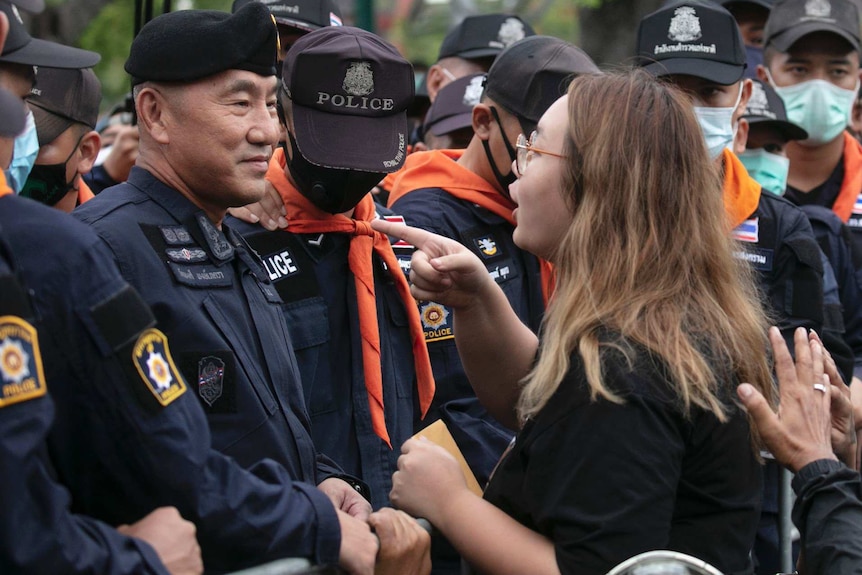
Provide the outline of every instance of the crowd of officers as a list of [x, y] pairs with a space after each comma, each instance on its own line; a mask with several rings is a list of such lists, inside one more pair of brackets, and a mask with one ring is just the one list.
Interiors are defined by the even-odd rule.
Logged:
[[[412, 66], [391, 44], [369, 32], [343, 26], [337, 7], [324, 0], [284, 3], [236, 0], [232, 12], [183, 11], [156, 17], [135, 38], [125, 68], [132, 80], [135, 115], [121, 109], [99, 121], [100, 85], [92, 69], [100, 55], [29, 37], [19, 11], [38, 12], [42, 0], [0, 0], [0, 115], [0, 159], [6, 175], [0, 205], [0, 573], [164, 573], [227, 572], [291, 556], [356, 573], [425, 573], [431, 569], [429, 536], [410, 516], [390, 508], [389, 495], [402, 444], [422, 428], [442, 419], [482, 486], [517, 431], [490, 416], [473, 392], [455, 346], [453, 310], [436, 302], [413, 300], [408, 279], [414, 247], [371, 228], [374, 219], [403, 222], [461, 242], [482, 260], [521, 321], [537, 333], [554, 286], [552, 266], [514, 244], [513, 162], [544, 114], [575, 76], [602, 73], [586, 53], [562, 40], [540, 35], [516, 15], [469, 16], [445, 37], [437, 61], [417, 85]], [[859, 14], [851, 0], [722, 1], [673, 1], [641, 20], [637, 43], [638, 64], [688, 93], [723, 182], [724, 203], [729, 227], [759, 283], [763, 303], [791, 349], [796, 327], [818, 331], [856, 401], [862, 402], [862, 174]], [[761, 526], [753, 546], [757, 573], [777, 572], [777, 464], [766, 462]], [[459, 573], [459, 555], [435, 538], [433, 572]], [[593, 572], [601, 573], [644, 549], [633, 548]]]

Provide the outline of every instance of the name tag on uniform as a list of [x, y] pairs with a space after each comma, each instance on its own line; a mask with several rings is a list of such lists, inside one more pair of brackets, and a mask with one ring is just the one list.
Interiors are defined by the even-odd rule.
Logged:
[[176, 279], [182, 284], [192, 287], [199, 287], [203, 288], [214, 287], [228, 287], [232, 285], [232, 279], [228, 271], [222, 270], [211, 265], [181, 265], [174, 262], [169, 262], [169, 265]]

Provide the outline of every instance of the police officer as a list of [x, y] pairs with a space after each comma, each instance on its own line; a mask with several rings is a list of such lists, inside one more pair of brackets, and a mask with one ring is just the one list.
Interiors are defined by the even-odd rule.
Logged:
[[[503, 289], [519, 318], [533, 330], [539, 330], [549, 286], [549, 267], [533, 256], [516, 247], [512, 239], [515, 205], [509, 196], [508, 186], [514, 179], [512, 167], [518, 133], [530, 134], [535, 128], [539, 118], [560, 95], [574, 74], [597, 73], [599, 68], [580, 49], [559, 39], [533, 35], [515, 43], [497, 57], [489, 72], [481, 100], [472, 110], [473, 139], [465, 150], [438, 150], [409, 156], [396, 180], [389, 199], [391, 210], [404, 217], [407, 223], [459, 241], [477, 254], [487, 266], [488, 272]], [[475, 396], [461, 364], [454, 339], [451, 310], [435, 302], [421, 302], [419, 308], [437, 387], [429, 423], [444, 415], [458, 442], [460, 429], [465, 432], [459, 444], [473, 446], [464, 454], [480, 482], [484, 483], [513, 433], [493, 421], [475, 401]], [[399, 257], [408, 268], [411, 251], [397, 246]], [[441, 409], [453, 400], [468, 400]]]
[[[276, 138], [274, 73], [276, 32], [267, 8], [256, 2], [232, 15], [213, 11], [183, 11], [159, 16], [146, 25], [134, 42], [126, 68], [134, 78], [142, 151], [127, 183], [82, 205], [75, 214], [98, 232], [101, 246], [152, 307], [159, 331], [125, 352], [142, 380], [138, 410], [160, 413], [170, 410], [177, 415], [153, 428], [143, 414], [134, 417], [144, 429], [127, 437], [130, 459], [141, 460], [141, 479], [132, 479], [109, 458], [97, 460], [70, 448], [70, 453], [103, 473], [71, 473], [86, 504], [118, 519], [149, 498], [181, 500], [199, 529], [205, 563], [221, 571], [289, 555], [305, 556], [320, 564], [339, 563], [351, 572], [369, 573], [378, 547], [364, 520], [371, 506], [337, 468], [317, 453], [312, 444], [295, 360], [279, 305], [281, 301], [260, 260], [241, 238], [221, 224], [226, 206], [253, 201], [263, 190], [263, 179]], [[127, 321], [111, 300], [93, 310], [92, 326], [106, 354], [123, 347]], [[161, 454], [135, 447], [142, 435], [154, 435], [164, 443]], [[209, 452], [209, 431], [200, 418], [203, 411], [209, 420], [213, 446], [230, 458]], [[60, 427], [69, 438], [80, 432], [73, 427]], [[173, 339], [171, 354], [164, 348], [167, 335]], [[244, 472], [235, 462], [249, 469], [256, 477]]]
[[[0, 87], [6, 89], [22, 98], [26, 97], [34, 86], [36, 81], [36, 68], [41, 67], [48, 67], [74, 69], [92, 67], [100, 61], [100, 55], [94, 52], [78, 49], [31, 37], [24, 26], [23, 20], [15, 5], [5, 0], [0, 0], [0, 9], [9, 21], [10, 27], [7, 41], [0, 56]], [[16, 192], [20, 192], [38, 153], [39, 147], [32, 114], [28, 114], [27, 127], [15, 140], [13, 164], [6, 168], [7, 181]]]
[[33, 167], [22, 189], [21, 194], [66, 212], [71, 212], [75, 206], [92, 198], [93, 194], [81, 176], [89, 172], [101, 149], [100, 135], [95, 130], [101, 98], [101, 87], [98, 79], [91, 69], [71, 69], [43, 68], [39, 75], [39, 86], [32, 91], [27, 101], [34, 116], [40, 148]]
[[[414, 91], [412, 67], [392, 45], [373, 34], [353, 27], [326, 27], [303, 36], [286, 55], [279, 93], [280, 117], [289, 141], [275, 153], [266, 176], [281, 196], [291, 226], [285, 231], [268, 232], [259, 226], [242, 227], [247, 240], [262, 257], [269, 276], [285, 303], [284, 312], [297, 356], [315, 445], [348, 471], [369, 483], [375, 509], [387, 504], [401, 444], [413, 435], [414, 423], [427, 411], [434, 393], [434, 383], [417, 309], [387, 236], [371, 230], [367, 223], [376, 217], [375, 204], [368, 192], [385, 173], [397, 170], [405, 161], [407, 134], [406, 110]], [[368, 139], [374, 146], [357, 146], [355, 138]]]
[[[862, 257], [852, 239], [851, 229], [833, 212], [824, 206], [810, 204], [799, 206], [808, 218], [824, 256], [824, 279], [828, 285], [829, 276], [833, 276], [836, 300], [832, 302], [828, 288], [824, 290], [824, 312], [833, 316], [832, 324], [843, 324], [844, 332], [843, 338], [854, 354], [853, 378], [858, 378], [862, 373], [862, 296], [857, 269]], [[738, 155], [750, 175], [762, 185], [763, 190], [779, 195], [784, 195], [790, 162], [786, 155], [786, 145], [792, 141], [804, 140], [809, 136], [805, 130], [788, 121], [782, 100], [769, 85], [753, 79], [753, 91], [739, 126], [747, 126], [746, 150]]]
[[[742, 37], [732, 15], [713, 3], [693, 0], [674, 2], [643, 18], [640, 25], [637, 44], [640, 61], [647, 71], [674, 83], [689, 94], [704, 135], [704, 142], [723, 174], [725, 214], [704, 214], [704, 217], [727, 217], [739, 246], [737, 257], [750, 263], [756, 273], [762, 299], [785, 338], [792, 344], [794, 328], [803, 327], [820, 331], [825, 324], [830, 328], [827, 346], [841, 350], [848, 379], [852, 371], [852, 355], [841, 337], [840, 328], [824, 322], [824, 282], [821, 255], [808, 220], [798, 208], [772, 193], [763, 193], [761, 185], [750, 176], [732, 149], [745, 140], [739, 122], [752, 91], [752, 80], [742, 77], [746, 65]], [[769, 564], [777, 544], [777, 465], [766, 465], [764, 509], [755, 552], [760, 563], [758, 573], [774, 573], [778, 567]]]

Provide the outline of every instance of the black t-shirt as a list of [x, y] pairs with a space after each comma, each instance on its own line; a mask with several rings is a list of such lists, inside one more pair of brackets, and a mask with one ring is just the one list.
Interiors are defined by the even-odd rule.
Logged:
[[695, 408], [687, 420], [657, 361], [651, 359], [645, 351], [636, 352], [630, 368], [619, 351], [606, 351], [603, 371], [606, 385], [625, 398], [623, 405], [600, 399], [592, 403], [580, 355], [573, 353], [571, 368], [553, 397], [534, 419], [528, 422], [496, 469], [484, 497], [524, 525], [553, 540], [561, 574], [600, 575], [631, 556], [653, 549], [669, 549], [687, 553], [709, 562], [727, 575], [752, 572], [749, 557], [760, 511], [761, 471], [751, 448], [747, 418], [729, 399], [736, 382], [727, 381], [720, 395], [728, 406], [729, 421], [722, 425], [713, 414]]
[[830, 175], [827, 180], [808, 192], [804, 192], [793, 187], [788, 184], [784, 196], [788, 200], [797, 205], [818, 205], [830, 208], [832, 207], [840, 192], [843, 183], [845, 172], [843, 156], [833, 171]]

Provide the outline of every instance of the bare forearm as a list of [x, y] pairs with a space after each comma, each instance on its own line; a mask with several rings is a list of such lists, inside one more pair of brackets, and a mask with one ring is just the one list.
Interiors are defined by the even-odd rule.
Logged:
[[493, 282], [481, 299], [481, 304], [455, 310], [453, 324], [456, 342], [465, 372], [479, 400], [494, 418], [513, 429], [519, 429], [519, 424], [515, 409], [520, 392], [520, 382], [530, 369], [538, 349], [538, 338], [517, 316], [499, 286]]
[[522, 575], [527, 572], [536, 575], [560, 575], [553, 543], [545, 537], [519, 523], [492, 504], [469, 492], [463, 492], [454, 497], [441, 511], [441, 517], [436, 519], [435, 525], [456, 548], [463, 557], [480, 572], [492, 575]]

